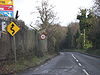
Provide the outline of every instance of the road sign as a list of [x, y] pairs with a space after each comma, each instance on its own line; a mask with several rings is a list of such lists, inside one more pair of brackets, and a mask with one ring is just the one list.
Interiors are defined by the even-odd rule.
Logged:
[[43, 35], [42, 33], [41, 38], [43, 41], [46, 37], [46, 35], [44, 34]]
[[0, 11], [13, 11], [13, 5], [0, 5]]
[[0, 19], [7, 21], [9, 18], [10, 17], [6, 17], [2, 16], [4, 17], [0, 17]]
[[2, 33], [3, 31], [6, 32], [7, 23], [4, 21], [2, 23]]
[[2, 16], [9, 17], [13, 17], [14, 15], [13, 16], [13, 11], [0, 11], [0, 15]]
[[0, 17], [5, 17], [3, 16], [8, 17], [13, 17], [14, 16], [13, 5], [13, 0], [0, 0]]
[[13, 22], [11, 22], [7, 27], [7, 31], [13, 36], [21, 29]]
[[13, 1], [11, 0], [0, 0], [0, 5], [13, 5]]

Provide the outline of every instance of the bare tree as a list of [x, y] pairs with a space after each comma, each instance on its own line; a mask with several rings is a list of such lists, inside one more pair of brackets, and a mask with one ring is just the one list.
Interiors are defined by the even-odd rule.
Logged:
[[42, 24], [39, 26], [43, 28], [43, 29], [47, 27], [48, 25], [53, 23], [56, 17], [56, 15], [53, 11], [54, 6], [50, 5], [48, 1], [46, 0], [42, 0], [41, 5], [36, 7], [37, 10], [39, 14], [38, 18], [41, 20]]
[[96, 0], [95, 4], [96, 3], [100, 8], [100, 0]]
[[95, 5], [93, 6], [94, 12], [94, 14], [100, 17], [100, 0], [95, 0]]
[[38, 22], [40, 29], [41, 27], [40, 31], [44, 31], [41, 33], [45, 33], [47, 37], [47, 45], [48, 51], [49, 53], [53, 53], [57, 51], [55, 51], [56, 49], [55, 45], [56, 46], [55, 44], [57, 43], [55, 42], [58, 41], [58, 40], [59, 39], [54, 36], [57, 35], [57, 31], [59, 31], [58, 28], [58, 26], [56, 26], [55, 21], [58, 20], [56, 16], [56, 14], [53, 9], [54, 9], [54, 6], [53, 5], [49, 5], [51, 4], [47, 1], [49, 0], [42, 0], [41, 4], [40, 5], [36, 7], [37, 11], [37, 13], [39, 14], [38, 17], [39, 20], [37, 21], [41, 23], [39, 24]]

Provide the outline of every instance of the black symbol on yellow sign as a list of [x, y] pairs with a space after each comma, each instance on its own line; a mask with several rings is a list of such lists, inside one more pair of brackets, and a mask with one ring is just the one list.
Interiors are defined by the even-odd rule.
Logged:
[[13, 22], [11, 22], [7, 27], [7, 31], [13, 36], [21, 29]]
[[13, 27], [9, 28], [12, 30], [12, 34], [14, 34], [14, 32], [15, 32], [13, 28], [14, 26], [14, 24], [10, 25]]

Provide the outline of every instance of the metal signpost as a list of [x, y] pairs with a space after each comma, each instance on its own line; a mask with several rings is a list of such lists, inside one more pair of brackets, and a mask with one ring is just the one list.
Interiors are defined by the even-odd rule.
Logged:
[[16, 53], [16, 45], [15, 40], [15, 36], [14, 35], [21, 29], [13, 22], [11, 22], [7, 27], [7, 32], [8, 30], [9, 34], [13, 36], [13, 46], [15, 58], [15, 64], [17, 62]]
[[1, 22], [0, 27], [0, 37], [1, 35], [1, 34], [6, 32], [7, 21], [8, 17], [13, 17], [14, 16], [13, 13], [14, 15], [13, 10], [13, 0], [0, 0], [0, 18], [1, 20], [0, 24]]
[[2, 27], [2, 20], [0, 18], [0, 37], [1, 39]]
[[15, 58], [15, 64], [16, 62], [16, 45], [15, 40], [15, 36], [14, 35], [21, 29], [13, 22], [11, 22], [7, 27], [7, 32], [8, 30], [9, 34], [13, 36], [13, 46]]
[[5, 21], [2, 21], [2, 32], [6, 32], [6, 28], [7, 24]]
[[[13, 0], [0, 0], [0, 19], [4, 19], [5, 17], [5, 19], [9, 17], [14, 17], [13, 4]], [[12, 37], [12, 49], [14, 50], [15, 64], [16, 65], [17, 58], [16, 57], [16, 47], [15, 36], [14, 35], [21, 29], [13, 22], [11, 22], [7, 27], [8, 34], [9, 33]], [[6, 27], [6, 26], [5, 22], [2, 23], [3, 27], [4, 32]], [[17, 16], [15, 19], [16, 19], [19, 17]], [[0, 34], [1, 32], [1, 31], [0, 29]], [[0, 27], [1, 28], [1, 25]], [[16, 70], [16, 69], [15, 68], [15, 70]]]

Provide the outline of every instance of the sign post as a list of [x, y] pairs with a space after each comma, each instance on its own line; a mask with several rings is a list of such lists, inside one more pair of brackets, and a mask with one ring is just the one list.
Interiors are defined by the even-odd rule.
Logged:
[[15, 64], [17, 62], [16, 53], [16, 47], [15, 36], [14, 35], [21, 29], [13, 22], [11, 22], [7, 27], [7, 31], [8, 31], [11, 36], [12, 34], [13, 40], [13, 46], [15, 58]]
[[16, 51], [16, 46], [15, 37], [14, 35], [13, 40], [14, 50], [15, 60], [15, 64], [17, 62], [17, 58]]
[[2, 20], [0, 18], [0, 37], [1, 39], [2, 27]]
[[[21, 29], [13, 22], [11, 22], [7, 27], [8, 34], [9, 33], [12, 37], [12, 48], [14, 51], [14, 56], [15, 60], [13, 61], [15, 61], [15, 65], [16, 65], [17, 59], [16, 49], [16, 45], [15, 36], [14, 35]], [[16, 68], [15, 66], [15, 70], [16, 72]], [[16, 73], [14, 74], [16, 75]]]

